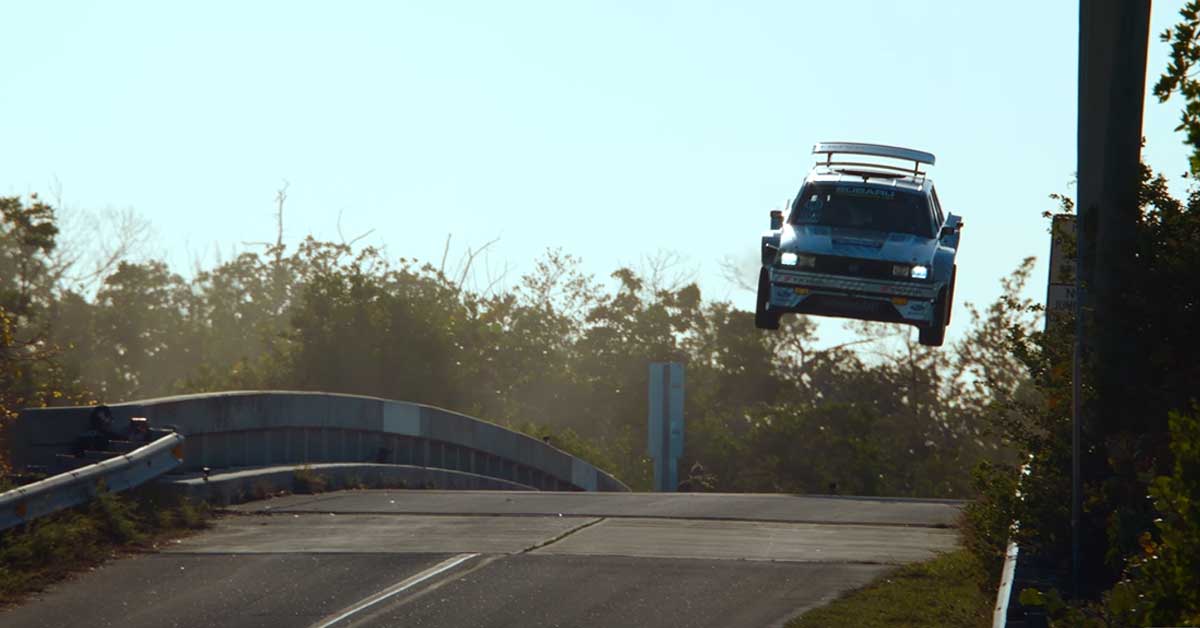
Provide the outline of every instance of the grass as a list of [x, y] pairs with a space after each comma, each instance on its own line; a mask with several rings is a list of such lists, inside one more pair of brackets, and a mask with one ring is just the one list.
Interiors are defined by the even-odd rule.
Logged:
[[[306, 464], [294, 469], [291, 493], [298, 494], [314, 494], [332, 491], [350, 490], [395, 489], [407, 490], [438, 489], [437, 483], [431, 480], [411, 483], [403, 479], [394, 481], [388, 480], [378, 474], [369, 474], [365, 477], [357, 474], [349, 474], [342, 479], [325, 473], [320, 469]], [[254, 499], [258, 499], [285, 494], [289, 491], [267, 491], [248, 496]]]
[[121, 495], [104, 492], [87, 504], [38, 519], [27, 525], [0, 532], [0, 607], [12, 605], [53, 583], [124, 553], [155, 550], [162, 543], [206, 526], [211, 513], [206, 505], [197, 504], [150, 486]]
[[950, 627], [990, 626], [995, 594], [982, 566], [967, 550], [958, 550], [937, 557], [929, 561], [905, 566], [883, 576], [861, 589], [849, 593], [828, 605], [811, 610], [788, 623], [786, 628], [812, 628], [832, 626], [881, 627], [911, 626]]
[[325, 492], [327, 488], [327, 484], [326, 479], [309, 465], [304, 465], [294, 471], [293, 491], [298, 494], [312, 494]]

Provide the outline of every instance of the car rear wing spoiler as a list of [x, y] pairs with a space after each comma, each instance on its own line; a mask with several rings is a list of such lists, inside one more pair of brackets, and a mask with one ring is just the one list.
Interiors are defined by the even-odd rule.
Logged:
[[[935, 165], [935, 157], [932, 153], [906, 148], [872, 144], [840, 142], [821, 142], [814, 145], [812, 154], [825, 154], [825, 161], [817, 163], [827, 167], [848, 166], [874, 168], [913, 174], [915, 176], [925, 174], [920, 169], [921, 164]], [[834, 154], [863, 155], [914, 162], [910, 168], [884, 163], [876, 163], [841, 161], [834, 161]]]

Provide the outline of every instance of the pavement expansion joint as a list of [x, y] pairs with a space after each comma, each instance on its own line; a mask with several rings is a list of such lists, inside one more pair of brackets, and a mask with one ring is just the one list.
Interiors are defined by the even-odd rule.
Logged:
[[[592, 559], [602, 558], [626, 559], [650, 562], [667, 560], [679, 563], [712, 564], [717, 563], [768, 564], [785, 566], [794, 565], [857, 566], [896, 568], [910, 564], [914, 561], [861, 559], [800, 559], [790, 558], [695, 556], [663, 555], [614, 551], [579, 554], [538, 553], [534, 556], [545, 557], [572, 557]], [[532, 552], [539, 548], [531, 548], [522, 554]]]
[[284, 508], [254, 511], [236, 510], [216, 510], [217, 514], [232, 514], [245, 516], [296, 515], [328, 515], [398, 517], [420, 516], [425, 517], [455, 517], [504, 518], [517, 517], [540, 518], [568, 517], [577, 519], [584, 518], [608, 518], [641, 520], [709, 521], [751, 523], [774, 523], [922, 529], [941, 529], [950, 530], [959, 528], [957, 523], [923, 522], [874, 521], [851, 519], [828, 519], [801, 517], [793, 519], [782, 519], [770, 517], [652, 514], [638, 514], [632, 513], [612, 514], [581, 512], [559, 513], [541, 512], [469, 512], [408, 510], [402, 511], [393, 511], [362, 509], [321, 509], [288, 506]]

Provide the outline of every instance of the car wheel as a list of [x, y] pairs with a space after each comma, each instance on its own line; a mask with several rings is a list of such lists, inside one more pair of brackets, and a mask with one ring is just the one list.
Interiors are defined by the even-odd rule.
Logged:
[[934, 304], [934, 315], [929, 326], [919, 326], [919, 344], [926, 346], [942, 346], [944, 342], [946, 326], [946, 322], [949, 316], [949, 309], [948, 292], [953, 287], [942, 290]]
[[769, 302], [770, 284], [766, 268], [760, 270], [757, 292], [755, 318], [755, 326], [760, 329], [778, 330], [780, 324], [781, 313], [769, 311], [767, 308]]
[[952, 268], [952, 273], [949, 285], [949, 291], [947, 299], [945, 324], [948, 327], [951, 322], [952, 317], [953, 303], [956, 280], [957, 267], [955, 264]]

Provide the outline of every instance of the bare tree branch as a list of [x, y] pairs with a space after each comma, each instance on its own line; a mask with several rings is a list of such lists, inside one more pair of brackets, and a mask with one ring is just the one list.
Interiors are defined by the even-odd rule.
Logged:
[[485, 289], [480, 294], [480, 296], [487, 297], [491, 296], [495, 287], [503, 281], [507, 276], [511, 269], [509, 264], [506, 260], [503, 268], [498, 275], [493, 276], [490, 265], [490, 255], [485, 255], [484, 259], [485, 265], [485, 275], [489, 282]]
[[645, 289], [651, 294], [655, 294], [661, 291], [677, 291], [686, 285], [695, 281], [696, 273], [695, 269], [685, 270], [677, 270], [687, 262], [686, 258], [677, 251], [661, 249], [655, 253], [648, 255], [643, 255], [637, 269], [638, 274], [645, 280]]
[[[119, 210], [109, 209], [98, 212], [68, 209], [59, 204], [59, 222], [62, 235], [57, 246], [50, 256], [49, 273], [55, 283], [68, 284], [80, 292], [92, 291], [122, 262], [130, 259], [151, 240], [153, 229], [148, 220], [131, 208]], [[56, 192], [61, 200], [61, 188]]]
[[284, 205], [287, 198], [287, 191], [291, 184], [285, 178], [283, 187], [278, 190], [276, 198], [277, 206], [276, 216], [277, 226], [277, 235], [276, 246], [278, 250], [276, 254], [277, 258], [282, 255], [283, 240], [284, 232]]
[[438, 273], [444, 276], [446, 259], [447, 259], [449, 249], [452, 236], [452, 234], [448, 234], [446, 240], [444, 247], [443, 254], [438, 269]]
[[342, 218], [344, 211], [339, 209], [336, 226], [340, 242], [347, 247], [351, 247], [358, 242], [372, 234], [375, 230], [373, 227], [364, 233], [354, 238], [347, 242], [342, 229]]
[[285, 203], [288, 197], [287, 191], [290, 186], [290, 182], [285, 179], [281, 188], [277, 190], [275, 201], [277, 206], [275, 214], [276, 218], [277, 228], [276, 240], [274, 244], [265, 241], [241, 242], [245, 246], [260, 246], [265, 248], [269, 251], [273, 250], [276, 265], [281, 264], [284, 247], [283, 239], [284, 235], [284, 209]]
[[[747, 264], [739, 262], [730, 256], [726, 256], [719, 261], [719, 266], [722, 277], [737, 288], [752, 293], [757, 291], [757, 283], [747, 278], [754, 276], [756, 269], [753, 268], [747, 273]], [[758, 266], [756, 258], [753, 265]]]
[[462, 271], [456, 271], [456, 275], [458, 279], [455, 283], [459, 291], [461, 291], [476, 257], [488, 249], [500, 240], [498, 236], [485, 244], [477, 250], [473, 250], [468, 247], [465, 258], [461, 260], [459, 266]]

